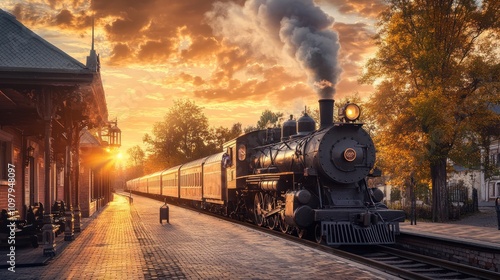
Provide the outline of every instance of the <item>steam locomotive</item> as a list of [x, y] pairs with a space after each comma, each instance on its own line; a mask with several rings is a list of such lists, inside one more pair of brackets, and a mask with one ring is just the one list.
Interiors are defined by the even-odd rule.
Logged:
[[306, 114], [296, 121], [291, 118], [283, 124], [281, 129], [270, 129], [246, 133], [224, 144], [221, 152], [213, 155], [128, 181], [127, 190], [163, 197], [238, 219], [250, 221], [260, 226], [295, 234], [302, 238], [309, 238], [321, 243], [333, 246], [345, 245], [392, 244], [399, 233], [399, 222], [404, 222], [405, 216], [403, 211], [388, 209], [382, 202], [384, 195], [380, 189], [368, 187], [367, 177], [381, 175], [373, 171], [375, 160], [375, 148], [371, 138], [359, 122], [360, 108], [350, 102], [340, 109], [338, 122], [333, 122], [334, 99], [320, 99], [319, 103], [320, 111], [320, 126], [317, 130], [315, 121]]

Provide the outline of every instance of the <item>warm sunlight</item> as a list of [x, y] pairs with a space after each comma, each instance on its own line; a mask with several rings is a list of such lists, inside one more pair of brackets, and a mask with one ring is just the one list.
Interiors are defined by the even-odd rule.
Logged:
[[437, 277], [499, 279], [500, 239], [500, 62], [500, 0], [49, 0], [0, 0], [0, 251], [4, 251], [0, 279], [354, 279], [433, 278]]

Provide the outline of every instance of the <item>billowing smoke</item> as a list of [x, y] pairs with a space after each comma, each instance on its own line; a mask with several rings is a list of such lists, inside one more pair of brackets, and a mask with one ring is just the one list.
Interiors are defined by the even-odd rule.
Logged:
[[307, 73], [310, 82], [319, 93], [322, 98], [332, 98], [341, 70], [338, 65], [337, 56], [340, 47], [337, 34], [331, 28], [334, 20], [314, 4], [313, 0], [247, 0], [243, 7], [231, 2], [216, 2], [213, 9], [207, 15], [208, 22], [216, 35], [222, 36], [226, 40], [241, 47], [258, 58], [264, 58], [284, 62], [283, 55], [293, 58]]

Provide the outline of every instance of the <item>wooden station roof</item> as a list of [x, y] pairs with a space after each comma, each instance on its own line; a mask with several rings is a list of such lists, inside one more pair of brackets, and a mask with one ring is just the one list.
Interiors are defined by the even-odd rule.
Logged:
[[100, 76], [98, 58], [92, 48], [86, 65], [78, 61], [45, 40], [23, 25], [11, 14], [0, 9], [0, 125], [8, 125], [23, 126], [29, 123], [33, 124], [41, 120], [37, 108], [40, 110], [40, 95], [47, 91], [65, 92], [79, 103], [74, 113], [81, 115], [76, 117], [87, 119], [94, 126], [104, 125], [107, 121], [108, 115], [104, 91]]

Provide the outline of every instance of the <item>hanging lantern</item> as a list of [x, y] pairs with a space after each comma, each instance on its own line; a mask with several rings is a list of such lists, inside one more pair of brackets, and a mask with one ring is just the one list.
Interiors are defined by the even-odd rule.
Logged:
[[109, 137], [109, 141], [108, 142], [110, 147], [120, 147], [121, 145], [121, 131], [118, 127], [117, 124], [117, 120], [114, 121], [109, 123], [108, 132], [107, 136]]

